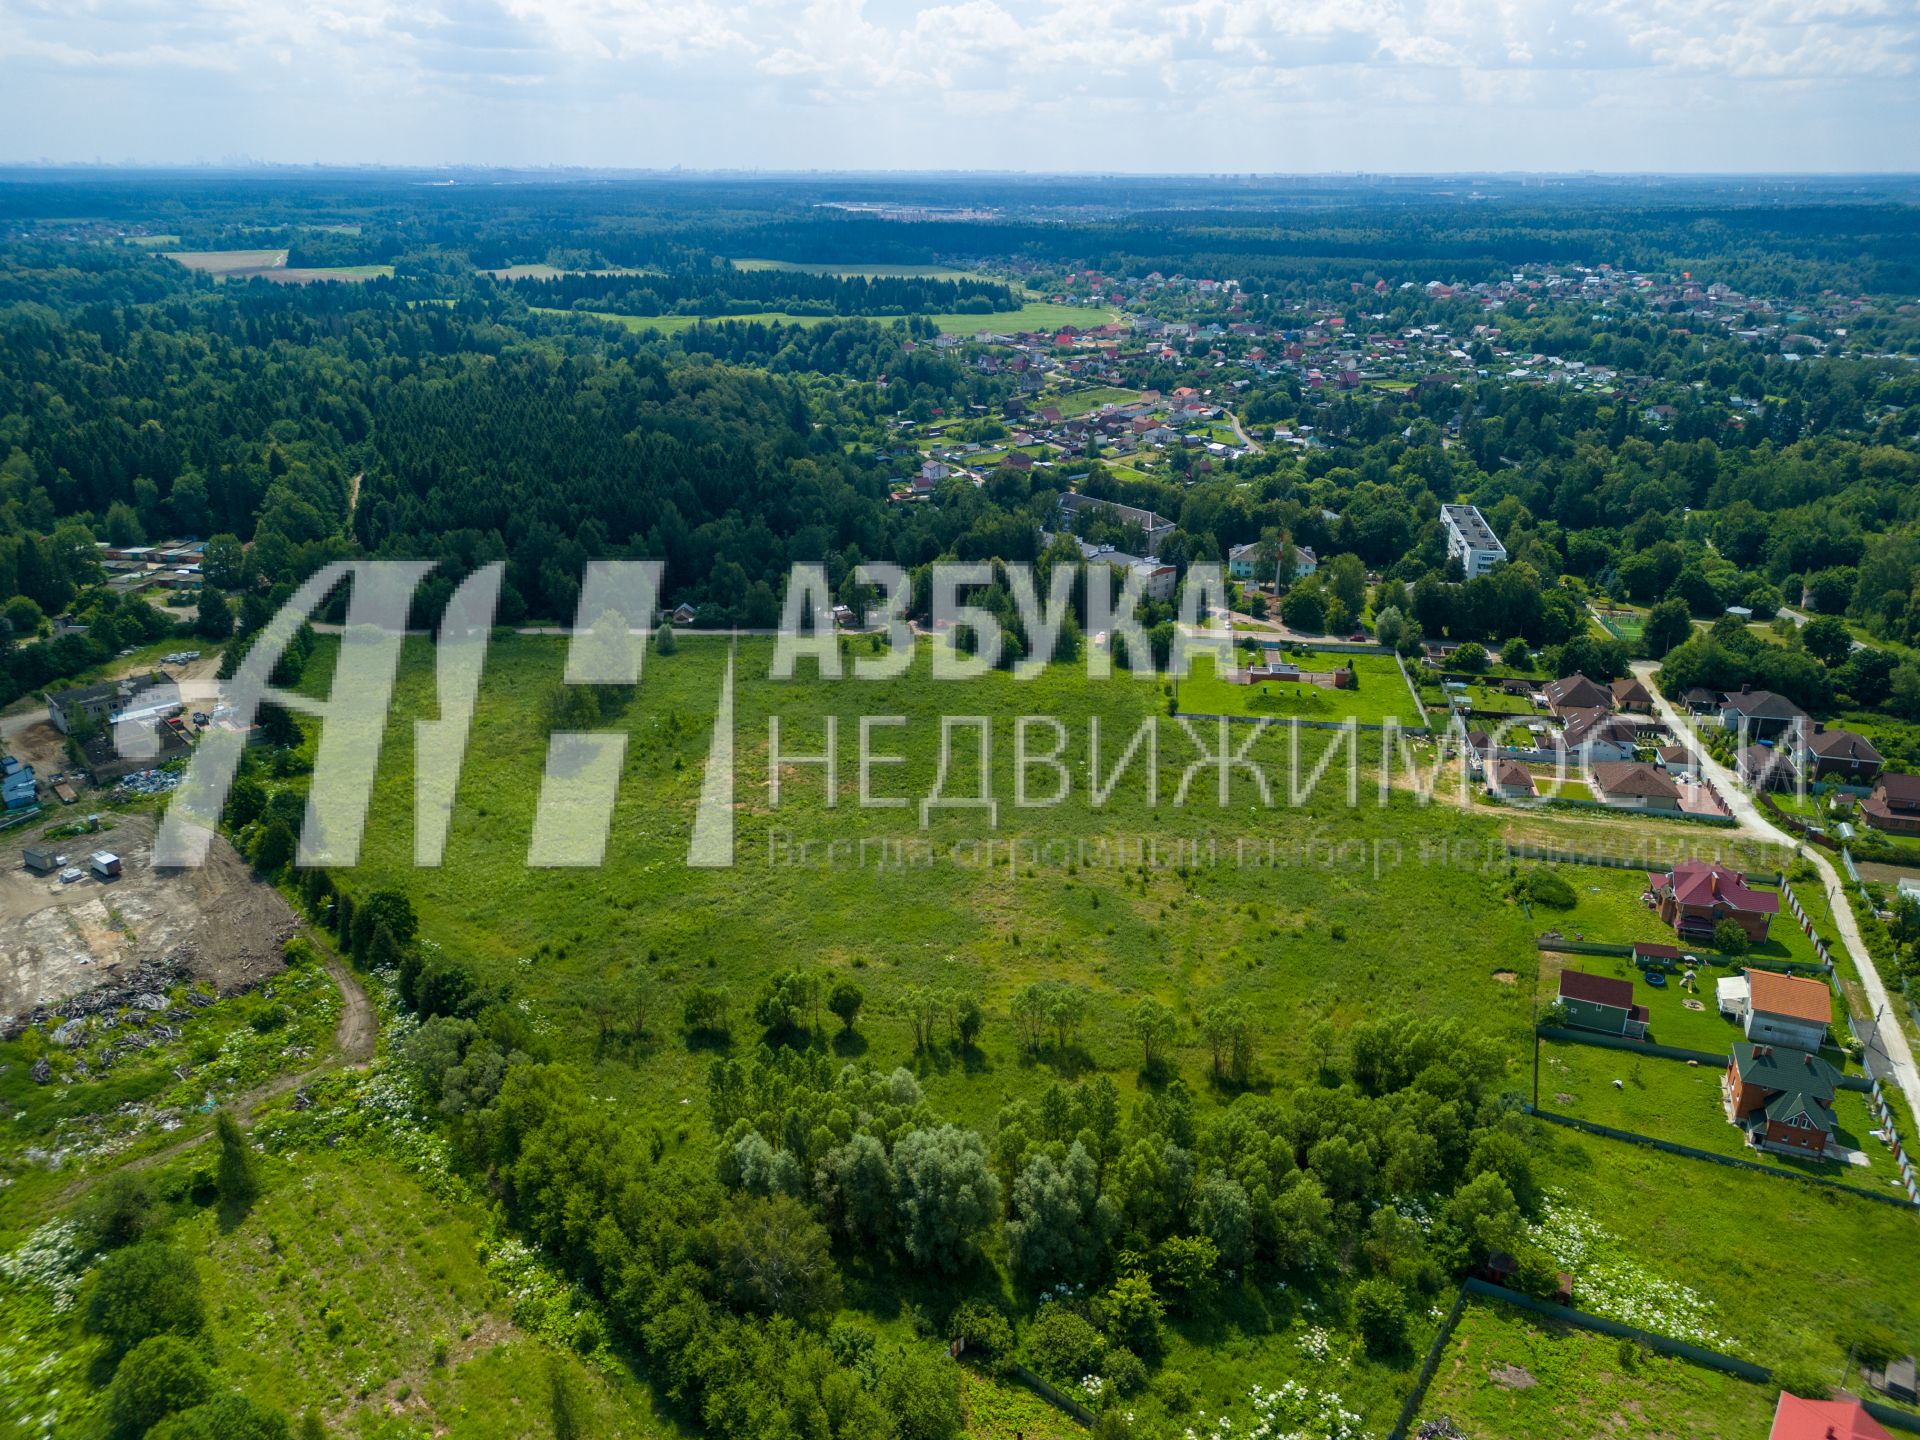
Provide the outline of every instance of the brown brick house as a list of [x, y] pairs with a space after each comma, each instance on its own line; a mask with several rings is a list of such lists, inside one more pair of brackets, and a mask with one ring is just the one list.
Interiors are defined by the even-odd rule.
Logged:
[[1722, 1088], [1729, 1120], [1746, 1132], [1748, 1143], [1758, 1148], [1792, 1154], [1823, 1156], [1836, 1126], [1832, 1109], [1836, 1075], [1831, 1065], [1816, 1055], [1740, 1041], [1734, 1044]]
[[1754, 943], [1766, 940], [1771, 918], [1779, 912], [1780, 898], [1776, 893], [1750, 889], [1741, 873], [1714, 862], [1693, 860], [1680, 862], [1667, 874], [1652, 872], [1648, 874], [1648, 891], [1662, 920], [1684, 938], [1710, 940], [1715, 926], [1723, 920], [1734, 920]]
[[1903, 835], [1920, 835], [1920, 776], [1900, 774], [1881, 775], [1871, 795], [1859, 805], [1860, 815], [1867, 825], [1887, 833]]

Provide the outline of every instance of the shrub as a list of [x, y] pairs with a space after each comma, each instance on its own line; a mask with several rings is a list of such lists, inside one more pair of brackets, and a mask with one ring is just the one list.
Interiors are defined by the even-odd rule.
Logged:
[[1118, 1277], [1111, 1288], [1096, 1301], [1096, 1312], [1109, 1339], [1143, 1354], [1156, 1354], [1160, 1346], [1160, 1323], [1165, 1309], [1145, 1274], [1133, 1272]]
[[1577, 902], [1577, 896], [1569, 883], [1555, 871], [1543, 868], [1533, 868], [1522, 877], [1523, 893], [1531, 903], [1561, 910], [1573, 909]]
[[1108, 1352], [1101, 1375], [1115, 1395], [1123, 1397], [1135, 1394], [1146, 1385], [1147, 1374], [1144, 1362], [1131, 1351], [1123, 1347], [1115, 1347]]
[[284, 1416], [237, 1393], [228, 1393], [164, 1419], [148, 1433], [148, 1440], [287, 1440], [289, 1429]]
[[1392, 1355], [1404, 1348], [1406, 1341], [1406, 1306], [1404, 1297], [1398, 1286], [1386, 1279], [1374, 1278], [1362, 1282], [1355, 1288], [1352, 1299], [1354, 1322], [1370, 1353], [1376, 1355]]
[[1715, 949], [1726, 955], [1739, 956], [1747, 953], [1749, 946], [1748, 936], [1739, 924], [1731, 920], [1722, 920], [1714, 926], [1712, 939]]
[[157, 1229], [163, 1218], [159, 1211], [157, 1198], [148, 1179], [137, 1172], [122, 1170], [111, 1173], [94, 1192], [81, 1211], [81, 1228], [96, 1249], [109, 1250], [135, 1243]]
[[213, 1380], [205, 1361], [193, 1346], [175, 1335], [151, 1336], [132, 1348], [119, 1365], [106, 1396], [108, 1434], [136, 1440], [166, 1416], [202, 1404], [214, 1394]]
[[1107, 1347], [1099, 1332], [1082, 1316], [1055, 1303], [1042, 1306], [1026, 1337], [1026, 1352], [1037, 1371], [1048, 1378], [1070, 1383], [1086, 1374], [1098, 1372], [1104, 1360]]
[[189, 1256], [160, 1241], [146, 1241], [115, 1252], [98, 1266], [84, 1317], [84, 1329], [105, 1339], [113, 1353], [123, 1353], [151, 1336], [163, 1334], [190, 1336], [203, 1330], [205, 1318], [197, 1269]]
[[947, 1327], [950, 1341], [965, 1341], [965, 1354], [979, 1357], [985, 1368], [995, 1373], [1003, 1372], [1011, 1362], [1014, 1343], [1011, 1325], [1000, 1312], [977, 1302], [965, 1302], [954, 1310]]
[[879, 1363], [875, 1394], [887, 1414], [893, 1418], [900, 1440], [951, 1440], [960, 1434], [964, 1419], [960, 1396], [960, 1372], [944, 1354], [922, 1347], [902, 1347], [889, 1353]]

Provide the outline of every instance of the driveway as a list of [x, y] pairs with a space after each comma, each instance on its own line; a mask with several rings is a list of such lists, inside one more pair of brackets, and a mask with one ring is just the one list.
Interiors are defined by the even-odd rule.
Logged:
[[1881, 1042], [1916, 1126], [1920, 1126], [1920, 1075], [1905, 1033], [1896, 1020], [1890, 998], [1861, 936], [1837, 869], [1817, 847], [1801, 847], [1797, 838], [1771, 823], [1740, 786], [1736, 777], [1714, 758], [1654, 684], [1657, 662], [1637, 661], [1630, 667], [1652, 695], [1657, 714], [1681, 743], [1691, 752], [1701, 772], [1717, 788], [1743, 833], [1786, 846], [1808, 860], [1820, 875], [1838, 933], [1856, 968], [1874, 1015], [1889, 1017], [1877, 1027]]

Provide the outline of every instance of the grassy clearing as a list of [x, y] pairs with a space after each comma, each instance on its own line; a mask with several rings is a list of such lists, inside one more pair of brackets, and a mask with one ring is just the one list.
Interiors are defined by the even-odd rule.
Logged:
[[1178, 684], [1180, 711], [1190, 714], [1212, 714], [1341, 721], [1353, 716], [1363, 724], [1380, 725], [1390, 715], [1407, 727], [1422, 723], [1393, 656], [1316, 651], [1300, 655], [1289, 652], [1287, 658], [1307, 670], [1329, 670], [1352, 665], [1358, 684], [1353, 690], [1333, 690], [1303, 683], [1269, 681], [1244, 686], [1217, 678], [1211, 658], [1196, 658], [1190, 675]]
[[[1022, 1053], [1005, 1015], [1012, 994], [1034, 978], [1073, 978], [1089, 987], [1093, 1002], [1082, 1053], [1061, 1064], [1110, 1072], [1125, 1095], [1138, 1090], [1138, 1053], [1123, 1021], [1138, 998], [1153, 994], [1188, 1016], [1221, 994], [1242, 995], [1263, 1014], [1262, 1064], [1278, 1077], [1302, 1074], [1304, 1016], [1325, 1011], [1342, 1023], [1379, 1009], [1418, 1008], [1476, 1017], [1524, 1060], [1533, 953], [1522, 914], [1501, 898], [1499, 878], [1479, 868], [1493, 823], [1475, 814], [1394, 803], [1348, 811], [1337, 771], [1300, 810], [1267, 809], [1243, 776], [1221, 808], [1207, 777], [1177, 810], [1171, 794], [1194, 750], [1165, 713], [1160, 686], [1056, 670], [1025, 684], [1000, 675], [966, 686], [928, 684], [924, 650], [911, 677], [881, 684], [764, 681], [770, 645], [740, 645], [736, 871], [689, 871], [684, 861], [725, 651], [721, 643], [687, 639], [676, 657], [653, 657], [621, 723], [632, 735], [604, 869], [530, 870], [525, 861], [545, 749], [544, 699], [558, 684], [564, 651], [558, 641], [517, 636], [494, 642], [444, 867], [420, 872], [412, 866], [411, 719], [432, 710], [432, 672], [425, 642], [409, 642], [359, 867], [341, 880], [357, 891], [404, 884], [422, 913], [425, 932], [565, 1020], [578, 978], [621, 967], [649, 975], [661, 997], [651, 1038], [634, 1052], [598, 1053], [580, 1036], [562, 1042], [601, 1070], [595, 1091], [616, 1094], [673, 1133], [702, 1125], [705, 1052], [675, 1034], [679, 992], [694, 984], [724, 984], [742, 1009], [769, 969], [803, 962], [854, 973], [870, 999], [857, 1036], [833, 1043], [844, 1053], [916, 1070], [938, 1109], [970, 1124], [986, 1124], [1006, 1098], [1042, 1091], [1055, 1072]], [[1159, 715], [1163, 781], [1156, 808], [1137, 768], [1099, 811], [1076, 798], [1053, 810], [1018, 810], [1008, 763], [1012, 715], [1055, 714], [1075, 738], [1064, 759], [1084, 779], [1088, 720], [1100, 715], [1104, 771], [1147, 714]], [[904, 729], [876, 732], [875, 750], [908, 758], [874, 773], [881, 796], [927, 796], [937, 771], [939, 713], [995, 716], [999, 828], [979, 810], [934, 811], [924, 832], [912, 810], [861, 810], [854, 742], [860, 713], [906, 715]], [[915, 1052], [900, 997], [916, 984], [971, 990], [989, 1007], [989, 1025], [976, 1052]], [[837, 714], [842, 756], [831, 809], [819, 767], [783, 767], [779, 810], [771, 808], [766, 719], [777, 708], [788, 750], [819, 754], [825, 713]], [[1456, 868], [1417, 860], [1423, 838], [1460, 846], [1475, 858]], [[1188, 1034], [1176, 1059], [1191, 1080], [1207, 1069], [1198, 1037]], [[1284, 807], [1285, 738], [1261, 741]], [[1286, 848], [1309, 842], [1346, 847], [1325, 863]], [[736, 1019], [733, 1045], [751, 1048], [758, 1034]], [[1393, 875], [1373, 877], [1376, 845]], [[1458, 937], [1441, 951], [1428, 943], [1436, 932]], [[1162, 847], [1142, 868], [1142, 839]], [[1401, 899], [1379, 905], [1383, 882]], [[1006, 843], [1028, 846], [1008, 865]], [[1303, 770], [1320, 753], [1303, 745]]]
[[1639, 1440], [1688, 1440], [1701, 1435], [1760, 1436], [1770, 1423], [1776, 1391], [1656, 1353], [1506, 1306], [1474, 1300], [1464, 1310], [1420, 1410], [1420, 1420], [1449, 1417], [1470, 1436], [1498, 1436], [1505, 1440], [1561, 1440], [1572, 1435], [1606, 1435]]
[[182, 241], [178, 234], [155, 234], [123, 237], [122, 243], [127, 246], [146, 249], [166, 249], [179, 247]]
[[[1920, 1244], [1920, 1219], [1910, 1210], [1871, 1202], [1840, 1190], [1785, 1184], [1779, 1178], [1668, 1155], [1640, 1146], [1601, 1139], [1543, 1123], [1536, 1127], [1536, 1168], [1566, 1201], [1616, 1237], [1626, 1258], [1623, 1274], [1609, 1279], [1593, 1271], [1576, 1277], [1576, 1298], [1583, 1308], [1597, 1309], [1602, 1280], [1632, 1297], [1648, 1277], [1689, 1286], [1710, 1308], [1710, 1326], [1725, 1342], [1711, 1346], [1767, 1365], [1801, 1362], [1838, 1380], [1847, 1354], [1846, 1332], [1859, 1320], [1885, 1324], [1901, 1335], [1920, 1333], [1920, 1292], [1887, 1257], [1913, 1255]], [[1647, 1328], [1674, 1334], [1672, 1325], [1643, 1322]]]
[[190, 269], [218, 277], [285, 266], [288, 252], [284, 249], [257, 249], [252, 250], [200, 251], [170, 251], [166, 257]]
[[927, 316], [939, 329], [965, 335], [986, 331], [1000, 332], [1049, 331], [1069, 326], [1079, 329], [1098, 327], [1116, 319], [1118, 313], [1109, 309], [1031, 301], [1015, 311], [980, 314], [954, 313]]
[[300, 284], [331, 281], [356, 282], [379, 278], [391, 278], [395, 269], [392, 265], [377, 264], [373, 265], [352, 265], [325, 267], [291, 268], [274, 270], [263, 277], [279, 283]]
[[1065, 417], [1091, 413], [1107, 405], [1129, 405], [1142, 399], [1141, 392], [1115, 387], [1097, 387], [1053, 397], [1053, 403]]
[[1742, 1133], [1726, 1119], [1721, 1096], [1722, 1069], [1652, 1056], [1641, 1056], [1580, 1044], [1542, 1043], [1541, 1102], [1544, 1109], [1800, 1174], [1891, 1194], [1899, 1193], [1890, 1151], [1868, 1132], [1873, 1128], [1865, 1095], [1844, 1089], [1835, 1094], [1836, 1142], [1865, 1155], [1870, 1163], [1864, 1167], [1835, 1160], [1816, 1161], [1755, 1150], [1746, 1145]]
[[556, 1361], [572, 1373], [596, 1416], [596, 1433], [665, 1434], [671, 1428], [652, 1419], [645, 1394], [632, 1379], [596, 1371], [564, 1351], [542, 1344], [512, 1322], [513, 1298], [486, 1262], [484, 1218], [471, 1206], [430, 1194], [406, 1172], [363, 1153], [348, 1157], [322, 1152], [268, 1165], [272, 1186], [243, 1222], [229, 1229], [210, 1208], [180, 1225], [180, 1241], [199, 1256], [215, 1343], [237, 1385], [294, 1416], [316, 1407], [334, 1426], [363, 1434], [373, 1425], [403, 1418], [408, 1427], [503, 1439], [551, 1435], [549, 1363]]
[[[926, 317], [942, 330], [969, 335], [980, 331], [1011, 332], [1054, 329], [1069, 324], [1085, 327], [1102, 324], [1113, 317], [1111, 312], [1091, 311], [1082, 307], [1032, 303], [1015, 310], [977, 314], [939, 314]], [[701, 324], [734, 324], [741, 323], [815, 325], [838, 320], [865, 318], [883, 326], [904, 316], [876, 316], [796, 315], [780, 311], [715, 317], [678, 315], [638, 316], [609, 312], [571, 311], [535, 307], [535, 313], [554, 315], [579, 315], [620, 324], [632, 330], [674, 334]]]

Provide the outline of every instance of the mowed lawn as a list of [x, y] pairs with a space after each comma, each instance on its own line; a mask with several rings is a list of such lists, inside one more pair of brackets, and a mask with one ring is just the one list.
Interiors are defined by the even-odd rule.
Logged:
[[[1736, 972], [1732, 966], [1712, 962], [1696, 970], [1694, 989], [1684, 987], [1682, 973], [1669, 974], [1665, 986], [1653, 987], [1629, 958], [1544, 951], [1540, 958], [1540, 1002], [1544, 1007], [1557, 997], [1561, 972], [1567, 970], [1626, 980], [1633, 985], [1633, 999], [1649, 1009], [1649, 1037], [1654, 1043], [1723, 1055], [1742, 1035], [1737, 1023], [1719, 1013], [1716, 997], [1716, 981]], [[1858, 1070], [1839, 1048], [1829, 1044], [1824, 1055], [1837, 1067]], [[1834, 1034], [1844, 1034], [1844, 1012], [1838, 996], [1832, 998]], [[1713, 962], [1712, 951], [1701, 957]]]
[[1859, 1092], [1839, 1089], [1833, 1098], [1837, 1128], [1834, 1141], [1867, 1157], [1869, 1164], [1863, 1167], [1837, 1160], [1816, 1160], [1784, 1156], [1747, 1147], [1743, 1133], [1726, 1119], [1721, 1093], [1722, 1068], [1574, 1043], [1542, 1042], [1540, 1104], [1543, 1109], [1795, 1173], [1891, 1194], [1901, 1194], [1890, 1151], [1873, 1135], [1867, 1096]]
[[[671, 1127], [704, 1123], [704, 1074], [712, 1052], [692, 1049], [677, 1031], [681, 995], [694, 984], [723, 985], [733, 997], [736, 1052], [760, 1039], [746, 1015], [761, 980], [792, 967], [852, 976], [869, 996], [855, 1037], [820, 1037], [842, 1055], [915, 1068], [942, 1112], [984, 1126], [1007, 1098], [1041, 1092], [1057, 1071], [1021, 1051], [1008, 1011], [1013, 994], [1036, 978], [1072, 979], [1089, 991], [1089, 1020], [1073, 1053], [1051, 1057], [1062, 1073], [1107, 1072], [1126, 1093], [1137, 1088], [1140, 1055], [1125, 1018], [1142, 996], [1155, 995], [1185, 1018], [1175, 1064], [1206, 1095], [1207, 1060], [1193, 1021], [1215, 999], [1244, 998], [1260, 1015], [1259, 1071], [1281, 1086], [1306, 1071], [1305, 1025], [1321, 1013], [1341, 1024], [1401, 1009], [1461, 1016], [1504, 1043], [1521, 1085], [1535, 956], [1525, 920], [1483, 858], [1499, 841], [1489, 818], [1394, 796], [1384, 809], [1370, 780], [1350, 812], [1339, 768], [1298, 808], [1288, 807], [1285, 736], [1264, 735], [1259, 757], [1276, 771], [1267, 805], [1250, 778], [1235, 774], [1222, 807], [1215, 766], [1203, 766], [1176, 807], [1180, 777], [1199, 754], [1166, 711], [1161, 685], [1129, 680], [1090, 682], [1079, 667], [1058, 667], [1027, 683], [999, 673], [966, 685], [929, 682], [924, 648], [908, 677], [890, 682], [769, 681], [769, 642], [739, 644], [735, 867], [690, 870], [686, 856], [728, 644], [687, 635], [673, 657], [652, 656], [618, 726], [631, 736], [603, 867], [531, 869], [526, 861], [546, 749], [546, 706], [560, 679], [565, 647], [556, 639], [511, 636], [493, 643], [443, 866], [423, 871], [412, 864], [412, 719], [433, 712], [430, 647], [409, 640], [360, 864], [339, 877], [354, 892], [403, 887], [421, 911], [424, 933], [554, 1017], [561, 1046], [602, 1069], [601, 1087]], [[871, 770], [874, 796], [918, 801], [935, 789], [942, 714], [992, 717], [997, 822], [979, 807], [930, 810], [861, 808], [857, 737], [861, 714], [905, 716], [906, 725], [874, 730], [871, 749], [906, 758]], [[658, 997], [644, 1045], [595, 1053], [573, 1002], [581, 978], [613, 973], [645, 981]], [[1021, 808], [1011, 765], [1014, 718], [1022, 713], [1055, 717], [1068, 728], [1069, 803]], [[931, 1053], [915, 1054], [903, 998], [916, 985], [970, 993], [984, 1001], [989, 1021], [977, 1049], [962, 1055], [944, 1037]], [[788, 755], [820, 755], [828, 713], [837, 717], [839, 759], [830, 807], [822, 766], [783, 760], [777, 810], [769, 774], [768, 717], [778, 712]], [[1159, 803], [1149, 804], [1144, 759], [1113, 783], [1121, 748], [1151, 716], [1161, 752]], [[961, 731], [949, 795], [977, 794], [971, 734]], [[1090, 722], [1098, 718], [1104, 807], [1088, 803]], [[1051, 795], [1057, 775], [1037, 766], [1027, 778], [1028, 801]], [[1303, 772], [1320, 752], [1302, 745]]]
[[[1697, 955], [1711, 967], [1738, 964], [1740, 957], [1724, 957], [1695, 943], [1680, 944], [1673, 930], [1640, 898], [1646, 890], [1648, 871], [1668, 869], [1664, 862], [1633, 869], [1583, 865], [1551, 866], [1573, 890], [1577, 901], [1569, 911], [1534, 905], [1534, 917], [1542, 934], [1557, 931], [1562, 937], [1590, 943], [1623, 944], [1646, 942], [1670, 944]], [[1774, 966], [1792, 964], [1796, 969], [1817, 967], [1820, 963], [1811, 941], [1794, 920], [1783, 894], [1779, 913], [1769, 923], [1767, 940], [1751, 946], [1748, 955]], [[1758, 891], [1775, 889], [1750, 877], [1749, 884]]]
[[1351, 665], [1356, 674], [1357, 688], [1335, 690], [1300, 682], [1265, 681], [1243, 686], [1217, 677], [1211, 657], [1196, 657], [1189, 675], [1178, 684], [1179, 707], [1183, 714], [1244, 716], [1281, 719], [1294, 718], [1337, 722], [1355, 717], [1362, 725], [1381, 725], [1390, 716], [1406, 727], [1416, 727], [1422, 722], [1393, 656], [1350, 652], [1287, 653], [1285, 658], [1305, 670], [1332, 670]]
[[1608, 1436], [1624, 1440], [1692, 1440], [1704, 1436], [1761, 1437], [1770, 1425], [1777, 1392], [1679, 1359], [1627, 1346], [1617, 1340], [1505, 1305], [1475, 1300], [1466, 1305], [1417, 1414], [1420, 1423], [1448, 1417], [1469, 1436], [1519, 1440], [1567, 1440], [1571, 1437]]
[[[1634, 1278], [1689, 1286], [1712, 1306], [1711, 1325], [1740, 1356], [1771, 1366], [1793, 1361], [1837, 1378], [1847, 1357], [1850, 1333], [1859, 1321], [1885, 1325], [1901, 1336], [1920, 1336], [1920, 1288], [1912, 1285], [1910, 1258], [1920, 1254], [1920, 1213], [1848, 1193], [1683, 1157], [1537, 1122], [1534, 1127], [1535, 1171], [1567, 1200], [1621, 1240]], [[1576, 1302], [1581, 1302], [1581, 1277], [1576, 1275]]]

